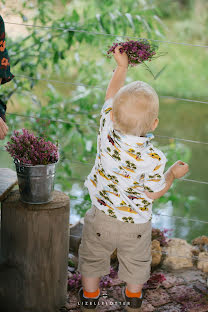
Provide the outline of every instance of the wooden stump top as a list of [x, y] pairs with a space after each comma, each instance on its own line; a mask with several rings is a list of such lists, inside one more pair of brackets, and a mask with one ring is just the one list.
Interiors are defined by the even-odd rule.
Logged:
[[28, 210], [47, 210], [63, 208], [66, 204], [68, 202], [69, 204], [69, 198], [65, 193], [55, 190], [53, 192], [53, 199], [49, 203], [39, 204], [33, 204], [25, 203], [20, 200], [20, 197], [19, 190], [12, 190], [4, 201], [4, 206], [7, 205], [12, 206], [10, 205], [15, 205], [15, 207], [20, 207], [25, 208]]
[[7, 196], [12, 189], [17, 183], [17, 176], [16, 171], [14, 171], [8, 168], [0, 168], [0, 201], [3, 201]]

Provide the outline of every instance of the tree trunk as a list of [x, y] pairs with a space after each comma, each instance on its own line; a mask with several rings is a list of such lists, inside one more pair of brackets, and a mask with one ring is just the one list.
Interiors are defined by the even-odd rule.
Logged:
[[59, 308], [65, 304], [67, 292], [67, 275], [68, 261], [69, 239], [69, 197], [62, 192], [54, 191], [54, 196], [52, 201], [46, 204], [27, 204], [20, 201], [19, 190], [14, 190], [8, 196], [2, 203], [1, 220], [2, 218], [1, 235], [1, 252], [4, 263], [0, 264], [0, 303], [1, 311], [7, 312], [55, 312]]

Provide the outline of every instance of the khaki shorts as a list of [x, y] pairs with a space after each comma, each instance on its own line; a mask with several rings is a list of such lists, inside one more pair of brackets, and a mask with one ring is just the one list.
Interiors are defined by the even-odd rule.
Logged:
[[110, 273], [110, 256], [117, 247], [117, 256], [119, 263], [118, 278], [127, 283], [138, 284], [143, 284], [150, 278], [151, 262], [152, 261], [151, 250], [152, 222], [150, 221], [140, 224], [126, 223], [109, 216], [94, 206], [87, 211], [85, 216], [81, 242], [78, 253], [79, 253], [78, 270], [84, 277], [100, 277]]

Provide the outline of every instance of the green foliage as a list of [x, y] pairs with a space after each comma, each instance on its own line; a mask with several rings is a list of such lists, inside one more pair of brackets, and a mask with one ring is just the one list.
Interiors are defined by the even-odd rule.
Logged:
[[[7, 120], [10, 132], [15, 129], [26, 128], [33, 131], [49, 140], [59, 142], [61, 159], [57, 167], [56, 183], [61, 185], [62, 190], [68, 192], [72, 186], [75, 180], [82, 182], [91, 169], [95, 158], [100, 111], [105, 96], [105, 92], [109, 79], [108, 66], [112, 72], [112, 66], [109, 66], [109, 60], [105, 57], [108, 45], [118, 38], [114, 36], [94, 36], [92, 32], [116, 35], [117, 34], [128, 36], [154, 38], [162, 38], [164, 34], [164, 24], [160, 18], [161, 12], [152, 0], [143, 0], [138, 3], [133, 0], [125, 1], [103, 1], [91, 0], [92, 11], [88, 9], [88, 2], [79, 1], [70, 6], [65, 7], [69, 1], [62, 0], [62, 6], [59, 1], [38, 0], [35, 5], [28, 1], [23, 1], [22, 4], [28, 15], [19, 7], [16, 13], [21, 17], [24, 23], [33, 24], [38, 27], [27, 27], [28, 35], [15, 39], [7, 38], [7, 45], [10, 55], [12, 72], [16, 75], [15, 79], [9, 84], [0, 88], [0, 97], [14, 105], [18, 102], [21, 114], [35, 116], [35, 118], [24, 118], [13, 115], [8, 115]], [[80, 215], [84, 215], [90, 204], [89, 195], [85, 189], [80, 203], [75, 204], [75, 208]], [[40, 79], [50, 79], [66, 81], [73, 83], [82, 83], [93, 86], [88, 88], [81, 86], [61, 84], [35, 80]], [[175, 161], [179, 158], [181, 150], [177, 152], [172, 148], [167, 157]], [[162, 76], [166, 67], [163, 63], [156, 71], [155, 78]], [[178, 198], [171, 189], [168, 199], [174, 201]], [[17, 75], [31, 76], [31, 79], [25, 79]], [[29, 12], [33, 12], [33, 18], [29, 18]], [[134, 77], [138, 78], [138, 73], [134, 73]], [[100, 89], [94, 87], [100, 85]]]

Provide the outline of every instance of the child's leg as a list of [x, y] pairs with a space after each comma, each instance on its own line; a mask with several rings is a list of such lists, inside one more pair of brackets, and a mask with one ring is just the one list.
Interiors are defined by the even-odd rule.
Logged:
[[90, 292], [95, 292], [99, 287], [100, 277], [86, 277], [82, 275], [82, 285], [85, 291]]
[[128, 290], [129, 291], [133, 293], [137, 293], [141, 291], [142, 291], [143, 285], [144, 284], [135, 284], [127, 283], [126, 286]]

